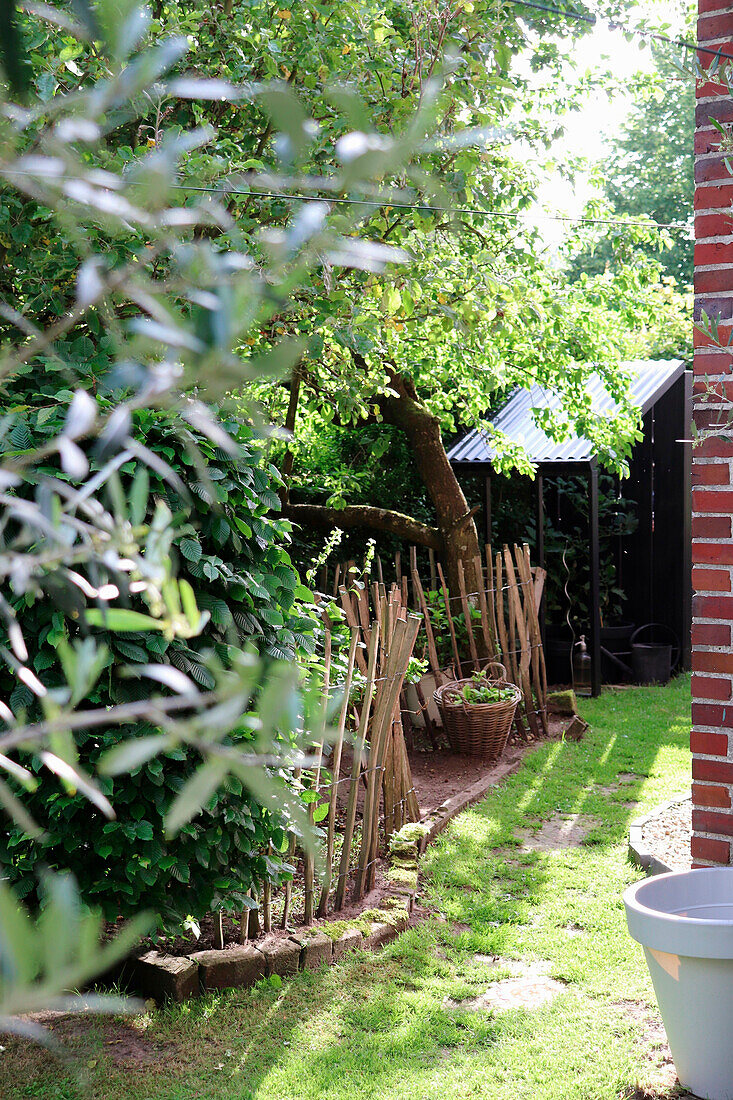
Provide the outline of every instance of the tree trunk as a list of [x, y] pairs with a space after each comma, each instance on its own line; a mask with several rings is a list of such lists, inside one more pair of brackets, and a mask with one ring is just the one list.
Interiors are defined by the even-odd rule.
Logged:
[[[292, 465], [292, 452], [287, 452], [282, 471], [286, 486], [281, 494], [284, 514], [296, 522], [327, 527], [360, 527], [389, 532], [406, 541], [438, 550], [443, 556], [450, 590], [455, 596], [460, 592], [458, 563], [462, 561], [468, 593], [476, 592], [484, 579], [476, 571], [476, 558], [481, 556], [474, 517], [447, 456], [438, 419], [420, 402], [412, 380], [388, 367], [390, 385], [397, 395], [380, 398], [379, 406], [383, 419], [403, 431], [409, 442], [416, 466], [435, 509], [438, 524], [435, 528], [419, 522], [405, 513], [364, 505], [354, 505], [339, 509], [316, 505], [290, 503], [287, 483]], [[301, 379], [294, 374], [291, 384], [291, 395], [286, 424], [291, 432], [294, 428]], [[354, 360], [357, 367], [367, 366], [356, 354]]]
[[399, 396], [381, 398], [380, 407], [385, 420], [401, 429], [408, 439], [418, 471], [434, 506], [441, 537], [449, 587], [454, 594], [459, 593], [458, 562], [463, 562], [468, 592], [476, 592], [482, 579], [476, 575], [475, 559], [480, 556], [478, 535], [473, 516], [459, 482], [447, 456], [438, 419], [420, 402], [412, 381], [409, 377], [398, 374], [388, 368], [390, 385]]

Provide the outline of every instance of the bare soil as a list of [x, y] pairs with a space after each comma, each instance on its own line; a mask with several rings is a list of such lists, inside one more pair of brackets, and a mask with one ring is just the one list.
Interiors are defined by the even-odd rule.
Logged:
[[571, 848], [581, 845], [588, 834], [599, 822], [592, 816], [573, 813], [565, 815], [557, 815], [549, 819], [535, 832], [525, 829], [517, 831], [522, 844], [522, 850], [526, 852], [537, 851], [553, 851]]
[[[178, 1056], [178, 1044], [152, 1040], [147, 1034], [144, 1017], [137, 1016], [128, 1018], [84, 1013], [72, 1014], [63, 1012], [43, 1011], [22, 1018], [46, 1029], [54, 1040], [64, 1047], [66, 1054], [87, 1056], [100, 1044], [105, 1055], [117, 1063], [135, 1069], [143, 1069], [153, 1065], [159, 1067], [174, 1063]], [[22, 1049], [24, 1041], [12, 1039], [8, 1041], [8, 1047]]]
[[691, 799], [676, 802], [647, 821], [642, 828], [642, 839], [645, 846], [653, 855], [673, 870], [689, 870], [692, 865], [691, 851], [692, 811]]
[[484, 992], [477, 997], [456, 1001], [449, 998], [446, 1002], [446, 1007], [463, 1011], [504, 1011], [518, 1008], [535, 1009], [547, 1004], [565, 990], [563, 983], [549, 977], [547, 973], [549, 964], [541, 961], [527, 964], [498, 957], [475, 956], [474, 961], [485, 964], [488, 971], [507, 968], [512, 976], [491, 983]]
[[605, 794], [609, 794], [617, 792], [640, 778], [639, 776], [633, 773], [619, 773], [615, 782], [607, 785], [599, 785], [597, 789]]

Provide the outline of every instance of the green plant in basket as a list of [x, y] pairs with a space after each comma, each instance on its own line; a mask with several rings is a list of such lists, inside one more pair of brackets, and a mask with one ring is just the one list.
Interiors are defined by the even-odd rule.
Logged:
[[488, 680], [482, 672], [475, 672], [471, 678], [460, 690], [460, 699], [469, 704], [486, 704], [502, 702], [513, 698], [515, 690], [512, 686], [501, 685]]

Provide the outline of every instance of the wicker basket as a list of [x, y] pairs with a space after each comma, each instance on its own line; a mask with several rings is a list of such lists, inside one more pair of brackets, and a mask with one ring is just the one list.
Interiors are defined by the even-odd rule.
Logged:
[[442, 716], [443, 724], [452, 751], [491, 761], [498, 758], [504, 751], [521, 693], [515, 685], [508, 683], [504, 677], [495, 679], [487, 675], [494, 685], [513, 689], [511, 698], [493, 703], [466, 703], [460, 696], [461, 690], [469, 680], [458, 680], [443, 685], [434, 692], [434, 698]]
[[504, 665], [497, 661], [489, 661], [481, 671], [482, 676], [493, 683], [499, 681], [501, 682], [501, 686], [513, 686], [510, 684], [507, 685], [507, 672]]

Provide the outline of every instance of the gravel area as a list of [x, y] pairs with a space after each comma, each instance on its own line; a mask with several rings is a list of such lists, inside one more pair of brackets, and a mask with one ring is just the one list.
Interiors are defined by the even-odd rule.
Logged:
[[645, 848], [673, 870], [688, 870], [691, 866], [690, 847], [692, 806], [690, 797], [669, 807], [645, 823], [642, 829], [642, 838]]

